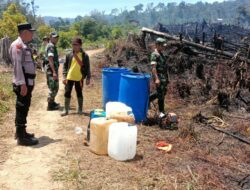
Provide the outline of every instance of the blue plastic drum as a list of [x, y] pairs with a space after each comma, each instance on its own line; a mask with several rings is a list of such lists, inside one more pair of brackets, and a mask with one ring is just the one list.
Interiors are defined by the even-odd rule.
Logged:
[[118, 101], [119, 92], [119, 88], [121, 75], [123, 73], [127, 73], [132, 72], [128, 69], [126, 68], [104, 68], [102, 71], [102, 84], [103, 106], [104, 110], [107, 102], [114, 101]]
[[148, 109], [148, 105], [150, 90], [149, 85], [150, 79], [150, 75], [148, 74], [136, 73], [123, 73], [125, 74], [121, 74], [120, 86], [119, 95], [118, 101], [124, 103], [128, 106], [132, 108], [133, 113], [135, 117], [136, 123], [141, 122], [146, 119]]

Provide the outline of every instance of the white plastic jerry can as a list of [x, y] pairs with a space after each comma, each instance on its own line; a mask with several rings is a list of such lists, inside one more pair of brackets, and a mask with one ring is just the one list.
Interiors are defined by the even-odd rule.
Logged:
[[121, 161], [130, 160], [134, 158], [136, 154], [137, 133], [137, 126], [135, 125], [131, 125], [125, 122], [118, 122], [116, 123], [112, 123], [110, 126], [109, 130], [108, 149], [108, 155], [114, 159], [117, 160]]
[[106, 111], [106, 117], [108, 118], [112, 118], [113, 115], [128, 116], [126, 115], [132, 114], [132, 108], [123, 103], [119, 102], [108, 102], [106, 105], [105, 109]]

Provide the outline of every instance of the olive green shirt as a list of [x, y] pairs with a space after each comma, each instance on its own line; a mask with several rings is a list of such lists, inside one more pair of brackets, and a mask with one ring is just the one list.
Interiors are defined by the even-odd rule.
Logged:
[[[47, 62], [49, 62], [48, 58], [52, 56], [53, 58], [54, 66], [56, 71], [58, 71], [59, 65], [59, 58], [57, 48], [53, 43], [49, 42], [46, 48], [46, 53], [45, 58]], [[49, 68], [49, 63], [48, 66]]]
[[167, 85], [168, 81], [168, 69], [166, 61], [167, 60], [165, 56], [160, 52], [156, 51], [158, 50], [156, 48], [155, 50], [151, 55], [150, 62], [151, 60], [151, 65], [156, 65], [156, 69], [158, 77], [161, 82], [162, 83], [166, 83]]

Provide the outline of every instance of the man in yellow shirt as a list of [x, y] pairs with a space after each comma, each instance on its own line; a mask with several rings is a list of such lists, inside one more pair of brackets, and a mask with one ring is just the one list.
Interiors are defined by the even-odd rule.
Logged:
[[83, 86], [84, 79], [86, 78], [86, 85], [89, 85], [91, 76], [90, 69], [89, 56], [83, 51], [82, 46], [82, 42], [81, 38], [75, 37], [72, 41], [72, 52], [66, 55], [65, 64], [64, 62], [63, 69], [63, 83], [65, 86], [65, 95], [64, 93], [65, 101], [64, 110], [60, 116], [64, 116], [68, 115], [70, 106], [71, 92], [74, 85], [75, 87], [76, 93], [77, 93], [78, 107], [78, 114], [82, 114], [83, 98], [82, 90]]

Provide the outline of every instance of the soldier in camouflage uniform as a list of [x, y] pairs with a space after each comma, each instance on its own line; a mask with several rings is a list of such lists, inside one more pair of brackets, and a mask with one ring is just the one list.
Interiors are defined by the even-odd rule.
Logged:
[[30, 48], [26, 45], [32, 40], [34, 28], [33, 30], [30, 23], [24, 23], [18, 25], [19, 36], [11, 45], [9, 51], [12, 63], [14, 68], [13, 85], [13, 90], [16, 95], [16, 118], [15, 116], [16, 133], [15, 137], [16, 137], [18, 145], [30, 146], [38, 144], [38, 140], [34, 136], [34, 134], [31, 134], [26, 131], [26, 126], [28, 113], [31, 102], [32, 93], [35, 83], [35, 75], [36, 77], [35, 70], [36, 66], [32, 58], [32, 52]]
[[55, 98], [58, 92], [59, 88], [58, 72], [59, 64], [59, 58], [57, 49], [56, 45], [58, 41], [59, 37], [57, 33], [56, 32], [52, 32], [50, 36], [50, 41], [47, 46], [46, 49], [46, 56], [45, 54], [46, 64], [45, 69], [47, 80], [47, 84], [49, 89], [48, 100], [48, 105], [47, 110], [49, 111], [54, 110], [58, 110], [60, 106], [55, 102]]
[[166, 40], [162, 38], [157, 38], [156, 41], [156, 47], [155, 51], [151, 54], [151, 60], [152, 74], [154, 82], [157, 88], [156, 92], [152, 93], [149, 100], [150, 102], [156, 99], [158, 99], [158, 106], [159, 110], [161, 113], [165, 113], [164, 105], [164, 101], [167, 90], [167, 85], [169, 81], [168, 78], [168, 73], [166, 61], [166, 57], [162, 54], [163, 49], [165, 48], [164, 46], [166, 42]]
[[42, 42], [41, 46], [39, 50], [39, 56], [42, 61], [42, 66], [41, 64], [42, 70], [43, 71], [45, 71], [45, 67], [46, 61], [45, 56], [46, 52], [46, 48], [49, 42], [49, 38], [46, 36], [44, 36], [42, 40]]

